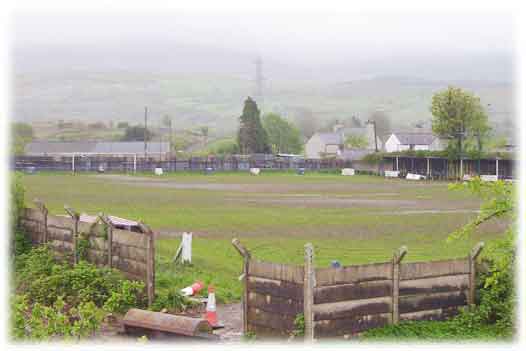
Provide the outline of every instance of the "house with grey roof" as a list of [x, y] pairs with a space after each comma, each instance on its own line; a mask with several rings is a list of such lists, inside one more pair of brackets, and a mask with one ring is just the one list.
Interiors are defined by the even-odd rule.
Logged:
[[122, 142], [118, 141], [114, 142], [83, 141], [75, 142], [61, 142], [39, 141], [34, 141], [26, 145], [24, 154], [27, 156], [53, 156], [57, 157], [66, 156], [103, 156], [124, 157], [137, 155], [142, 157], [146, 153], [148, 157], [163, 158], [170, 152], [170, 142], [147, 142], [145, 151], [145, 143], [141, 141], [133, 142]]
[[334, 127], [332, 132], [320, 132], [316, 133], [309, 139], [305, 145], [305, 156], [309, 159], [319, 159], [327, 156], [342, 157], [349, 148], [346, 144], [346, 140], [351, 136], [359, 137], [363, 139], [365, 146], [357, 148], [362, 153], [367, 153], [374, 152], [378, 147], [378, 150], [382, 150], [382, 140], [377, 135], [375, 140], [374, 125], [369, 124], [364, 127], [352, 128], [345, 128], [341, 125], [337, 124]]
[[390, 134], [386, 141], [384, 146], [386, 152], [395, 152], [411, 150], [418, 151], [420, 150], [425, 151], [440, 151], [444, 149], [445, 143], [437, 136], [429, 132], [396, 132]]

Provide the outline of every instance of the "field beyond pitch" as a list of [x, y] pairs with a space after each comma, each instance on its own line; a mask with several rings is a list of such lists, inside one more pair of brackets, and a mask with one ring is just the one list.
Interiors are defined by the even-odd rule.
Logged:
[[[26, 187], [26, 202], [38, 197], [45, 202], [52, 214], [64, 213], [63, 207], [66, 203], [78, 211], [93, 214], [101, 212], [126, 218], [143, 220], [158, 233], [156, 248], [157, 263], [156, 284], [159, 289], [182, 288], [197, 279], [216, 285], [219, 302], [234, 301], [240, 298], [241, 285], [237, 278], [241, 271], [241, 259], [231, 244], [232, 237], [238, 237], [257, 259], [286, 263], [302, 264], [303, 259], [303, 245], [311, 241], [315, 248], [315, 261], [318, 266], [325, 266], [335, 259], [344, 264], [388, 261], [395, 249], [404, 244], [410, 249], [405, 261], [437, 259], [465, 256], [476, 240], [489, 240], [504, 232], [505, 223], [499, 220], [486, 224], [469, 240], [449, 244], [445, 242], [448, 234], [469, 221], [479, 208], [479, 200], [464, 192], [448, 190], [447, 182], [412, 182], [404, 180], [389, 180], [372, 176], [360, 176], [346, 177], [334, 174], [309, 173], [304, 176], [263, 171], [260, 176], [237, 173], [220, 173], [212, 175], [178, 173], [155, 177], [148, 175], [45, 174], [25, 175], [23, 181]], [[171, 260], [179, 244], [179, 234], [184, 231], [193, 232], [193, 265], [174, 267]]]

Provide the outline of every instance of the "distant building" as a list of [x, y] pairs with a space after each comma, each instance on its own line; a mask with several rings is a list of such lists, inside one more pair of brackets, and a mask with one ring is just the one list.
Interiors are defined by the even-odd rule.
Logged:
[[412, 150], [417, 151], [421, 150], [426, 151], [439, 151], [444, 149], [444, 143], [440, 138], [431, 133], [419, 132], [399, 132], [390, 134], [385, 143], [385, 152], [394, 152]]
[[[144, 146], [144, 142], [97, 142], [93, 141], [63, 142], [36, 141], [25, 145], [25, 156], [50, 156], [54, 157], [71, 156], [102, 156], [125, 157], [135, 156], [143, 157], [145, 153]], [[146, 142], [146, 152], [148, 156], [157, 159], [165, 159], [170, 151], [170, 142]]]
[[367, 150], [367, 154], [373, 151], [378, 147], [378, 151], [383, 149], [381, 139], [377, 135], [375, 143], [374, 132], [374, 127], [371, 123], [364, 127], [354, 128], [344, 128], [342, 124], [338, 124], [333, 127], [333, 132], [315, 133], [307, 142], [305, 146], [305, 154], [307, 159], [319, 159], [325, 156], [330, 156], [339, 157], [346, 149], [345, 142], [348, 137], [351, 136], [363, 137], [366, 142], [366, 146], [360, 150]]

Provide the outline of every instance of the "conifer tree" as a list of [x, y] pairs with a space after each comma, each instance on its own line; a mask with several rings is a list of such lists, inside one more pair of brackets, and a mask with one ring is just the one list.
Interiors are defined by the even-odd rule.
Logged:
[[266, 132], [262, 125], [260, 117], [260, 112], [255, 101], [252, 98], [248, 97], [245, 101], [242, 115], [240, 117], [240, 125], [238, 135], [238, 142], [240, 150], [242, 154], [262, 153], [266, 153], [270, 152], [270, 147], [268, 143], [268, 137]]

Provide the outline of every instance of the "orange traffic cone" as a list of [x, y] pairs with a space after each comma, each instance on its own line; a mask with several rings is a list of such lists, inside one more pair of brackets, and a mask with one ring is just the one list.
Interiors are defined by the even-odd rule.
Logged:
[[213, 285], [209, 285], [208, 288], [208, 296], [206, 308], [206, 318], [209, 323], [212, 327], [214, 327], [218, 326], [217, 314], [216, 310], [215, 291]]

